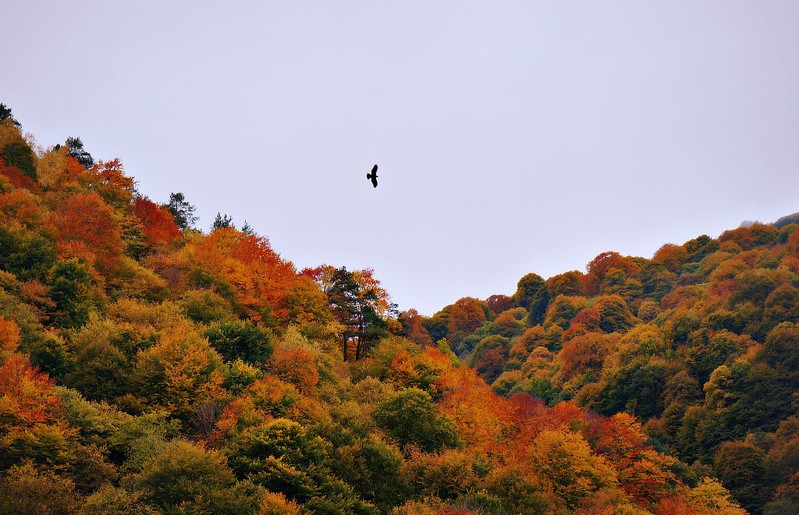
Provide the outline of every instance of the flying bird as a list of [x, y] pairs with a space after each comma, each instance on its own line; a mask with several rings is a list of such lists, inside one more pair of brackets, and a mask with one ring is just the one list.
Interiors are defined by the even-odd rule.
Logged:
[[372, 183], [373, 187], [377, 187], [378, 183], [377, 180], [377, 172], [378, 166], [379, 165], [375, 164], [372, 169], [371, 172], [366, 175], [367, 179], [370, 179]]

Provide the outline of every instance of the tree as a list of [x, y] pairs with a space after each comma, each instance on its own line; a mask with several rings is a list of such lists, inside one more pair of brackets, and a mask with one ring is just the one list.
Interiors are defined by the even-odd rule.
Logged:
[[403, 335], [415, 343], [421, 346], [428, 345], [433, 345], [433, 341], [428, 331], [424, 326], [424, 317], [417, 312], [414, 308], [400, 313], [398, 320], [403, 325]]
[[218, 353], [209, 345], [208, 341], [188, 327], [177, 327], [168, 332], [164, 332], [154, 345], [138, 352], [134, 380], [139, 394], [148, 399], [151, 404], [170, 411], [183, 420], [187, 420], [193, 412], [193, 406], [203, 403], [214, 401], [221, 393], [221, 384], [224, 379], [222, 372], [222, 360]]
[[68, 197], [58, 204], [52, 216], [52, 221], [57, 230], [59, 254], [61, 256], [82, 258], [91, 262], [95, 260], [107, 270], [122, 253], [122, 234], [118, 217], [111, 206], [106, 203], [96, 192], [85, 194], [79, 194]]
[[594, 307], [599, 313], [599, 324], [601, 329], [606, 333], [619, 332], [623, 332], [635, 325], [636, 320], [630, 311], [626, 302], [620, 295], [608, 295], [597, 298], [594, 303]]
[[238, 359], [255, 364], [264, 364], [272, 354], [273, 348], [271, 331], [255, 325], [247, 321], [236, 320], [219, 322], [214, 323], [205, 331], [205, 335], [214, 349], [221, 354], [225, 361], [232, 362]]
[[227, 214], [223, 215], [218, 212], [212, 225], [212, 230], [222, 228], [235, 228], [231, 217]]
[[38, 471], [29, 463], [19, 465], [15, 465], [8, 470], [0, 485], [0, 512], [11, 514], [67, 514], [76, 513], [80, 505], [81, 497], [76, 493], [74, 484], [70, 479], [57, 475], [52, 470]]
[[567, 381], [584, 374], [592, 374], [592, 379], [597, 380], [605, 359], [610, 353], [615, 341], [613, 337], [596, 332], [588, 332], [573, 338], [564, 343], [556, 358], [560, 364], [560, 374]]
[[95, 191], [108, 203], [118, 209], [126, 208], [130, 203], [134, 195], [135, 184], [133, 179], [125, 175], [123, 166], [119, 159], [115, 159], [110, 161], [99, 161], [96, 165], [92, 165], [87, 171], [83, 178], [89, 188]]
[[328, 280], [321, 279], [323, 289], [326, 293], [331, 310], [336, 320], [344, 326], [343, 337], [343, 356], [346, 361], [349, 355], [349, 347], [354, 346], [354, 357], [357, 361], [363, 356], [369, 344], [388, 334], [386, 330], [386, 323], [379, 315], [378, 311], [386, 298], [380, 294], [384, 291], [372, 285], [365, 287], [360, 284], [357, 272], [351, 272], [343, 268], [329, 270]]
[[638, 267], [632, 258], [621, 256], [618, 252], [608, 251], [600, 254], [593, 259], [586, 267], [588, 273], [596, 275], [601, 282], [607, 273], [612, 269], [617, 269], [623, 271], [625, 275], [629, 275], [637, 271]]
[[269, 364], [269, 371], [285, 381], [296, 386], [299, 390], [306, 394], [313, 392], [318, 383], [320, 378], [319, 371], [317, 364], [317, 355], [311, 348], [298, 346], [296, 347], [279, 347], [273, 355]]
[[353, 486], [358, 493], [367, 500], [373, 503], [385, 513], [390, 512], [392, 507], [401, 503], [408, 494], [409, 486], [402, 474], [403, 461], [402, 456], [396, 449], [375, 438], [357, 442], [352, 445], [343, 446], [336, 449], [334, 457], [334, 468], [337, 474], [349, 484]]
[[124, 488], [108, 485], [101, 488], [88, 497], [85, 504], [81, 508], [80, 515], [157, 515], [160, 511], [142, 501], [146, 492], [139, 490], [130, 492]]
[[206, 450], [199, 446], [186, 441], [177, 440], [167, 444], [161, 452], [157, 454], [143, 466], [142, 470], [129, 479], [130, 483], [143, 492], [143, 500], [169, 513], [214, 513], [225, 514], [254, 513], [260, 504], [262, 490], [251, 484], [237, 482], [234, 475], [227, 465], [227, 460], [220, 452]]
[[469, 297], [464, 297], [455, 302], [449, 312], [447, 337], [456, 353], [462, 355], [471, 351], [471, 344], [466, 339], [471, 335], [487, 320], [488, 308], [485, 303], [475, 298]]
[[302, 503], [310, 513], [362, 513], [368, 508], [348, 486], [335, 476], [330, 469], [331, 444], [326, 440], [313, 434], [297, 422], [281, 418], [276, 418], [245, 430], [233, 441], [228, 450], [230, 464], [239, 477], [246, 477], [256, 484], [266, 487], [269, 491], [281, 493], [290, 499]]
[[55, 311], [53, 315], [54, 322], [57, 327], [76, 328], [83, 326], [88, 322], [90, 314], [100, 307], [100, 299], [94, 289], [94, 280], [85, 265], [75, 259], [66, 261], [60, 261], [52, 268], [49, 278], [49, 296], [55, 304]]
[[626, 366], [611, 374], [605, 382], [602, 393], [598, 396], [596, 410], [602, 414], [609, 416], [623, 411], [627, 411], [643, 418], [659, 416], [663, 410], [663, 402], [662, 395], [666, 382], [666, 366], [661, 362], [642, 357], [634, 360]]
[[0, 102], [0, 123], [4, 122], [7, 120], [15, 127], [20, 129], [21, 124], [15, 119], [12, 113], [12, 109], [8, 107], [4, 104]]
[[553, 430], [544, 430], [536, 436], [529, 451], [532, 463], [536, 472], [551, 482], [554, 491], [565, 500], [567, 508], [573, 510], [582, 499], [599, 490], [616, 486], [618, 481], [614, 469], [605, 459], [594, 454], [586, 441], [580, 434]]
[[466, 451], [458, 449], [448, 449], [436, 454], [423, 454], [412, 457], [407, 466], [409, 476], [415, 491], [434, 497], [448, 500], [457, 498], [467, 492], [472, 491], [478, 488], [479, 482], [474, 456]]
[[470, 357], [468, 362], [469, 366], [473, 367], [477, 372], [488, 384], [492, 384], [503, 371], [503, 365], [507, 362], [510, 343], [510, 339], [497, 335], [492, 335], [482, 339], [478, 343]]
[[763, 363], [752, 363], [739, 359], [728, 366], [723, 364], [714, 370], [705, 386], [705, 405], [710, 411], [711, 416], [700, 432], [700, 438], [705, 440], [703, 446], [706, 453], [722, 441], [744, 437], [748, 432], [761, 431], [772, 431], [776, 429], [780, 421], [794, 413], [791, 397], [795, 382], [790, 376]]
[[433, 452], [450, 447], [454, 447], [457, 443], [457, 436], [455, 427], [449, 418], [439, 412], [437, 407], [428, 393], [416, 388], [409, 388], [390, 397], [385, 401], [379, 404], [375, 413], [375, 419], [379, 426], [385, 429], [402, 447], [417, 446], [427, 452]]
[[551, 325], [556, 325], [563, 329], [567, 329], [572, 319], [587, 305], [588, 301], [585, 297], [580, 297], [563, 295], [559, 295], [549, 305], [544, 323], [544, 327], [548, 327]]
[[[506, 295], [496, 294], [488, 297], [485, 302], [489, 309], [494, 315], [498, 315], [514, 307], [515, 303], [514, 299]], [[523, 308], [526, 310], [529, 308], [525, 307]]]
[[194, 214], [196, 209], [195, 207], [186, 201], [183, 193], [178, 192], [176, 193], [171, 193], [169, 201], [164, 207], [172, 214], [175, 222], [181, 229], [192, 228], [199, 218]]
[[795, 323], [783, 322], [770, 331], [766, 338], [765, 344], [763, 348], [762, 359], [776, 369], [794, 373], [799, 367], [799, 326]]
[[84, 145], [79, 137], [68, 137], [65, 142], [65, 145], [68, 149], [68, 154], [81, 164], [84, 168], [89, 169], [94, 165], [94, 160], [90, 153], [84, 149]]
[[743, 509], [730, 498], [730, 494], [721, 484], [718, 480], [705, 477], [688, 493], [687, 498], [689, 505], [688, 509], [685, 513], [715, 514], [736, 515], [744, 515], [748, 512]]
[[575, 296], [584, 295], [582, 283], [584, 275], [578, 271], [570, 271], [550, 277], [545, 282], [546, 287], [549, 297], [553, 299], [560, 295]]
[[513, 296], [513, 301], [517, 307], [522, 307], [529, 310], [536, 296], [545, 286], [545, 282], [542, 277], [534, 273], [529, 273], [522, 277], [518, 282], [516, 291]]
[[107, 340], [86, 333], [91, 331], [88, 325], [82, 332], [82, 336], [76, 343], [77, 348], [75, 369], [64, 380], [65, 384], [78, 390], [89, 399], [96, 400], [114, 401], [119, 396], [126, 393], [130, 366], [124, 354]]
[[136, 196], [131, 205], [131, 211], [138, 219], [142, 225], [142, 232], [149, 246], [163, 246], [180, 237], [181, 233], [171, 212], [164, 207], [158, 205], [144, 197]]
[[505, 466], [492, 471], [487, 478], [487, 492], [499, 498], [501, 507], [507, 513], [525, 513], [536, 514], [553, 513], [553, 508], [541, 480], [520, 466]]
[[0, 269], [15, 274], [20, 280], [39, 279], [45, 278], [51, 267], [56, 263], [56, 253], [53, 244], [47, 239], [34, 232], [20, 228], [16, 229], [0, 224]]
[[764, 465], [765, 455], [764, 451], [752, 443], [740, 442], [725, 442], [719, 448], [714, 457], [714, 471], [716, 476], [742, 506], [750, 511], [757, 511], [766, 500], [766, 492], [764, 492]]
[[19, 327], [12, 318], [6, 318], [0, 314], [0, 364], [18, 349], [20, 333]]
[[686, 260], [688, 252], [684, 247], [672, 244], [666, 244], [656, 251], [652, 259], [652, 262], [661, 264], [673, 273], [678, 273], [682, 265]]
[[19, 141], [5, 145], [0, 153], [0, 156], [5, 163], [9, 165], [17, 168], [23, 172], [30, 179], [36, 180], [35, 155], [33, 151], [27, 143], [23, 141]]

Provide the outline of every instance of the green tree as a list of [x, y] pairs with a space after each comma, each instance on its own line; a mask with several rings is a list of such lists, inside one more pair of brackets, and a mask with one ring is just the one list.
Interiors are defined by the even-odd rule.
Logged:
[[667, 372], [665, 365], [657, 361], [642, 357], [634, 360], [628, 365], [611, 374], [604, 384], [603, 390], [597, 399], [598, 405], [594, 407], [602, 414], [608, 416], [624, 411], [632, 413], [643, 418], [649, 418], [659, 416], [663, 410], [663, 401], [662, 396], [666, 383]]
[[162, 512], [156, 508], [145, 503], [143, 499], [145, 495], [143, 491], [138, 491], [131, 492], [121, 487], [115, 487], [108, 485], [95, 492], [87, 498], [86, 502], [81, 508], [80, 515], [157, 515]]
[[24, 142], [14, 142], [3, 147], [0, 156], [8, 165], [16, 167], [24, 173], [28, 177], [36, 181], [37, 177], [35, 163], [35, 155], [29, 145]]
[[272, 335], [271, 331], [255, 325], [247, 321], [238, 320], [234, 321], [226, 321], [213, 323], [205, 332], [211, 346], [228, 362], [233, 362], [239, 359], [249, 363], [262, 364], [266, 362], [273, 352]]
[[56, 260], [55, 251], [52, 243], [38, 234], [23, 230], [15, 230], [0, 224], [0, 269], [13, 273], [21, 280], [36, 279], [44, 279]]
[[164, 449], [145, 464], [140, 472], [131, 477], [129, 481], [135, 488], [143, 493], [142, 497], [144, 501], [168, 513], [240, 514], [258, 512], [262, 490], [247, 482], [237, 482], [233, 472], [228, 468], [226, 458], [218, 452], [206, 450], [190, 442], [177, 440], [167, 444]]
[[383, 512], [389, 512], [391, 508], [402, 503], [409, 494], [409, 486], [402, 474], [403, 459], [400, 453], [395, 449], [376, 439], [358, 441], [354, 444], [338, 448], [335, 453], [334, 468], [337, 474], [350, 485], [365, 499], [373, 503]]
[[375, 420], [379, 426], [387, 431], [402, 447], [417, 446], [426, 452], [433, 452], [457, 445], [457, 435], [455, 427], [451, 420], [445, 415], [440, 413], [431, 396], [425, 391], [415, 388], [409, 388], [390, 397], [385, 401], [379, 404], [375, 413]]
[[16, 120], [12, 113], [12, 109], [8, 107], [4, 104], [0, 102], [0, 123], [1, 123], [7, 120], [15, 127], [20, 129], [21, 124]]
[[743, 442], [725, 442], [719, 448], [714, 457], [714, 471], [716, 476], [742, 506], [751, 512], [759, 512], [766, 500], [766, 491], [764, 490], [765, 452], [754, 444]]
[[545, 282], [542, 277], [534, 273], [529, 273], [522, 277], [517, 284], [517, 289], [513, 296], [514, 303], [517, 307], [521, 307], [530, 310], [533, 301], [541, 290], [545, 288]]
[[307, 511], [314, 513], [367, 513], [375, 509], [362, 501], [348, 485], [336, 477], [330, 468], [332, 446], [327, 440], [312, 434], [296, 421], [278, 418], [247, 429], [231, 443], [228, 449], [231, 466], [241, 478], [247, 477], [256, 484], [266, 487], [270, 491], [284, 494], [290, 499], [302, 503]]
[[94, 165], [94, 160], [90, 153], [84, 148], [84, 144], [79, 137], [68, 137], [64, 143], [68, 150], [68, 154], [77, 160], [84, 168], [89, 169]]
[[608, 295], [597, 298], [594, 304], [594, 308], [598, 310], [600, 319], [599, 322], [600, 327], [605, 333], [618, 332], [623, 332], [635, 325], [636, 320], [630, 311], [627, 304], [621, 296], [617, 295]]
[[94, 290], [93, 279], [86, 267], [76, 259], [65, 261], [59, 261], [50, 272], [49, 286], [50, 284], [49, 296], [55, 303], [55, 309], [54, 322], [58, 327], [73, 328], [81, 327], [87, 323], [91, 312], [99, 308], [99, 300]]
[[223, 215], [218, 212], [212, 225], [212, 230], [216, 229], [225, 228], [235, 228], [232, 218], [228, 214]]
[[195, 214], [196, 208], [186, 200], [183, 193], [178, 192], [170, 194], [169, 202], [164, 207], [174, 216], [175, 223], [182, 229], [192, 228], [199, 218]]
[[356, 360], [361, 358], [369, 345], [383, 337], [387, 336], [386, 323], [379, 315], [377, 309], [377, 304], [380, 299], [375, 289], [362, 287], [356, 279], [355, 273], [347, 270], [345, 266], [334, 270], [330, 279], [330, 283], [326, 290], [329, 305], [334, 316], [344, 327], [343, 336], [343, 354], [345, 361], [348, 357], [348, 349], [354, 342]]
[[703, 427], [708, 436], [698, 435], [704, 442], [706, 452], [725, 440], [741, 438], [751, 431], [772, 431], [776, 429], [780, 421], [794, 413], [792, 406], [792, 395], [795, 383], [790, 376], [776, 370], [764, 363], [752, 363], [739, 359], [728, 366], [724, 365], [718, 367], [711, 375], [704, 387], [705, 393], [705, 406], [710, 409], [715, 416], [712, 424], [708, 423]]
[[65, 384], [76, 389], [92, 400], [100, 400], [113, 401], [116, 397], [125, 393], [130, 366], [123, 353], [106, 341], [99, 340], [86, 343], [77, 353], [75, 359], [76, 367], [65, 379]]
[[510, 339], [497, 335], [493, 335], [482, 339], [475, 348], [468, 361], [469, 366], [473, 367], [482, 378], [489, 384], [493, 383], [496, 378], [502, 373], [504, 364], [507, 362], [510, 345]]
[[563, 329], [567, 329], [571, 321], [588, 303], [587, 299], [583, 297], [579, 297], [563, 295], [559, 295], [548, 307], [544, 326], [556, 325]]

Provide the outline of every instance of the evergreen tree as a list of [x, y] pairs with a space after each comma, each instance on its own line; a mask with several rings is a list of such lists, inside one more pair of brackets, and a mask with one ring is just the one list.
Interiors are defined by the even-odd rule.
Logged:
[[212, 230], [222, 228], [235, 228], [231, 217], [227, 214], [223, 215], [218, 212], [212, 225]]
[[69, 149], [68, 151], [69, 155], [76, 159], [81, 165], [88, 169], [94, 165], [94, 160], [90, 153], [84, 149], [84, 145], [79, 137], [68, 137], [65, 142], [65, 146]]
[[14, 117], [11, 108], [7, 107], [4, 103], [0, 103], [0, 123], [4, 122], [5, 120], [9, 120], [16, 127], [20, 129], [21, 125]]
[[186, 229], [194, 226], [194, 225], [199, 218], [194, 214], [196, 209], [193, 205], [187, 202], [183, 193], [178, 192], [176, 193], [171, 193], [169, 201], [164, 207], [173, 215], [176, 224], [182, 229]]

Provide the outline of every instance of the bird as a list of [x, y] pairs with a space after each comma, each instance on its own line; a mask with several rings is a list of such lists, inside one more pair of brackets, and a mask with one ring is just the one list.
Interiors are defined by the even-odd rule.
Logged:
[[377, 179], [377, 172], [378, 166], [379, 165], [375, 164], [372, 169], [371, 172], [366, 175], [367, 179], [370, 179], [372, 183], [373, 187], [375, 187], [376, 188], [378, 184]]

